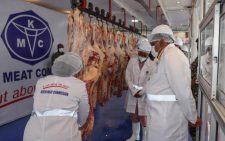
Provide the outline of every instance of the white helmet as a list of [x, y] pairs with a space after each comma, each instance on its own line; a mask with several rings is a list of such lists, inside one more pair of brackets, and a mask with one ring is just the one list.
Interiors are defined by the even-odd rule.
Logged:
[[140, 37], [137, 44], [138, 50], [150, 53], [151, 49], [151, 46], [147, 39], [142, 37], [141, 39]]
[[151, 32], [150, 36], [148, 36], [148, 39], [150, 42], [155, 40], [157, 40], [153, 38], [156, 37], [158, 35], [164, 36], [168, 37], [173, 40], [173, 43], [175, 41], [172, 29], [167, 25], [162, 25], [164, 24], [160, 25], [156, 27], [152, 30], [152, 34]]
[[183, 42], [181, 38], [179, 37], [175, 37], [175, 41], [174, 44], [180, 47], [184, 46], [183, 45]]

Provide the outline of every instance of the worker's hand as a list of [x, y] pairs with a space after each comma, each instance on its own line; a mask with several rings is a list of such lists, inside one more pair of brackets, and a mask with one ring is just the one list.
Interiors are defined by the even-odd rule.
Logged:
[[195, 84], [199, 84], [199, 82], [197, 78], [195, 81]]
[[142, 90], [140, 90], [133, 96], [137, 98], [138, 98], [142, 97], [142, 95], [138, 93]]
[[199, 117], [198, 116], [196, 123], [195, 124], [189, 123], [191, 122], [188, 123], [189, 127], [196, 128], [201, 126], [202, 124], [202, 119]]
[[192, 87], [193, 87], [199, 84], [199, 81], [196, 79], [192, 79], [191, 83]]

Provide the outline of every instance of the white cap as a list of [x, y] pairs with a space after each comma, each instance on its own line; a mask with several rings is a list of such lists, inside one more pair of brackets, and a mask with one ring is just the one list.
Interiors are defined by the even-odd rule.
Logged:
[[152, 30], [152, 34], [151, 32], [150, 36], [148, 36], [148, 39], [150, 42], [156, 39], [153, 38], [158, 35], [165, 36], [170, 38], [174, 41], [175, 41], [172, 29], [167, 25], [162, 25], [164, 24], [160, 25], [156, 27]]
[[55, 75], [65, 77], [69, 76], [73, 76], [79, 72], [83, 67], [83, 63], [81, 58], [78, 54], [69, 52], [68, 52], [63, 55], [59, 56], [54, 62], [53, 66], [52, 67], [52, 73]]
[[183, 42], [181, 38], [176, 36], [175, 39], [175, 40], [174, 44], [180, 47], [184, 46], [183, 45]]
[[151, 50], [151, 46], [147, 38], [139, 38], [137, 45], [138, 49], [138, 50], [146, 52], [149, 52], [149, 54]]
[[205, 46], [208, 46], [213, 45], [213, 37], [208, 37], [205, 42]]

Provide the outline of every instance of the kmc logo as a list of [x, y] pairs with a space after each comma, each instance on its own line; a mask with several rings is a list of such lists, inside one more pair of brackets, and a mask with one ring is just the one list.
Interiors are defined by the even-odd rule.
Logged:
[[49, 54], [54, 40], [49, 26], [47, 22], [35, 13], [32, 11], [25, 11], [27, 12], [23, 12], [10, 15], [5, 26], [3, 31], [1, 35], [1, 37], [10, 54], [12, 58], [16, 59], [28, 64], [33, 65], [34, 65], [43, 60], [49, 57]]

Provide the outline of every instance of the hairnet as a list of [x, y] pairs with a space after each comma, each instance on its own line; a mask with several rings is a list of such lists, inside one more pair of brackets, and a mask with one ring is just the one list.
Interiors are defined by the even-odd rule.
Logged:
[[213, 45], [213, 37], [208, 37], [205, 42], [205, 46], [208, 46]]
[[52, 68], [52, 73], [57, 76], [65, 77], [69, 76], [73, 76], [79, 72], [83, 67], [83, 65], [81, 57], [77, 54], [69, 52], [59, 57], [55, 60], [53, 65]]
[[156, 34], [154, 34], [151, 39], [150, 42], [151, 42], [163, 39], [164, 41], [169, 43], [173, 43], [175, 41], [169, 36], [171, 35], [160, 33]]
[[164, 24], [160, 25], [156, 27], [152, 30], [152, 33], [148, 36], [148, 40], [151, 42], [153, 41], [162, 39], [162, 37], [166, 38], [170, 43], [172, 39], [172, 42], [174, 42], [175, 38], [174, 40], [174, 36], [172, 30], [168, 25], [162, 25]]
[[137, 45], [138, 49], [138, 50], [146, 52], [150, 52], [151, 50], [151, 46], [147, 39], [145, 38], [139, 38]]
[[208, 37], [205, 41], [205, 49], [207, 50], [211, 48], [212, 48], [213, 42], [213, 37]]

